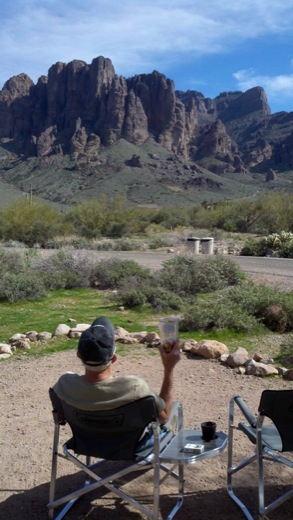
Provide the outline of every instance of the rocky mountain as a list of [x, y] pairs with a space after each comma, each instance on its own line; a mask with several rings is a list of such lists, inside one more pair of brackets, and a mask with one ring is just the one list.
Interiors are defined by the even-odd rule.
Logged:
[[[9, 79], [0, 92], [0, 180], [25, 190], [26, 183], [33, 184], [34, 191], [45, 198], [65, 203], [78, 199], [82, 191], [92, 189], [91, 197], [109, 191], [109, 183], [120, 186], [129, 200], [135, 203], [159, 203], [152, 197], [135, 200], [135, 177], [138, 184], [157, 182], [168, 187], [171, 192], [193, 189], [193, 200], [197, 190], [203, 190], [202, 198], [206, 198], [208, 190], [218, 194], [218, 198], [230, 198], [229, 185], [237, 184], [234, 196], [241, 196], [241, 183], [251, 186], [249, 193], [259, 190], [259, 183], [272, 185], [282, 179], [279, 189], [291, 189], [293, 162], [293, 112], [272, 114], [263, 88], [256, 87], [244, 92], [225, 92], [211, 99], [196, 91], [175, 91], [173, 81], [157, 71], [128, 78], [117, 75], [109, 58], [98, 57], [89, 65], [83, 61], [75, 60], [67, 64], [58, 62], [49, 69], [48, 76], [41, 76], [36, 84], [24, 73]], [[64, 193], [64, 176], [69, 189]], [[130, 169], [134, 178], [129, 181]]]

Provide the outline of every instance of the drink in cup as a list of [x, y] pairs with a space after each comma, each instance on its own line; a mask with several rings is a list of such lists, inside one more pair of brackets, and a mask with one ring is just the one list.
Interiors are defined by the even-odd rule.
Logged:
[[179, 318], [178, 316], [168, 316], [170, 317], [159, 318], [159, 328], [161, 343], [165, 351], [166, 352], [170, 352], [174, 346], [178, 338], [178, 334]]

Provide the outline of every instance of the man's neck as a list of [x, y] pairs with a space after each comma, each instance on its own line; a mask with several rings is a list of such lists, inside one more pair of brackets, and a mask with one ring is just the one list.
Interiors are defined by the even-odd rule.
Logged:
[[86, 369], [85, 374], [85, 379], [89, 382], [99, 382], [104, 380], [112, 376], [111, 364], [110, 366], [103, 371], [104, 372], [99, 372], [91, 371]]

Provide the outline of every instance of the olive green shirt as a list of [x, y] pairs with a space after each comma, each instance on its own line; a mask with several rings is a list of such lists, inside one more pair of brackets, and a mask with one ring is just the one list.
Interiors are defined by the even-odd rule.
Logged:
[[139, 399], [150, 395], [154, 397], [158, 414], [165, 408], [165, 402], [161, 397], [153, 391], [145, 380], [139, 377], [130, 375], [117, 377], [110, 377], [99, 382], [91, 382], [87, 381], [84, 375], [80, 375], [70, 372], [63, 374], [53, 388], [60, 399], [77, 408], [84, 410], [110, 410], [122, 406]]

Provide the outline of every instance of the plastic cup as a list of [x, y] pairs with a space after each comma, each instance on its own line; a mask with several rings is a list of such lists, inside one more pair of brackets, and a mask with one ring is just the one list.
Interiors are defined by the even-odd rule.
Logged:
[[170, 352], [178, 339], [179, 317], [177, 316], [168, 316], [170, 317], [159, 318], [159, 330], [161, 342], [165, 351]]

